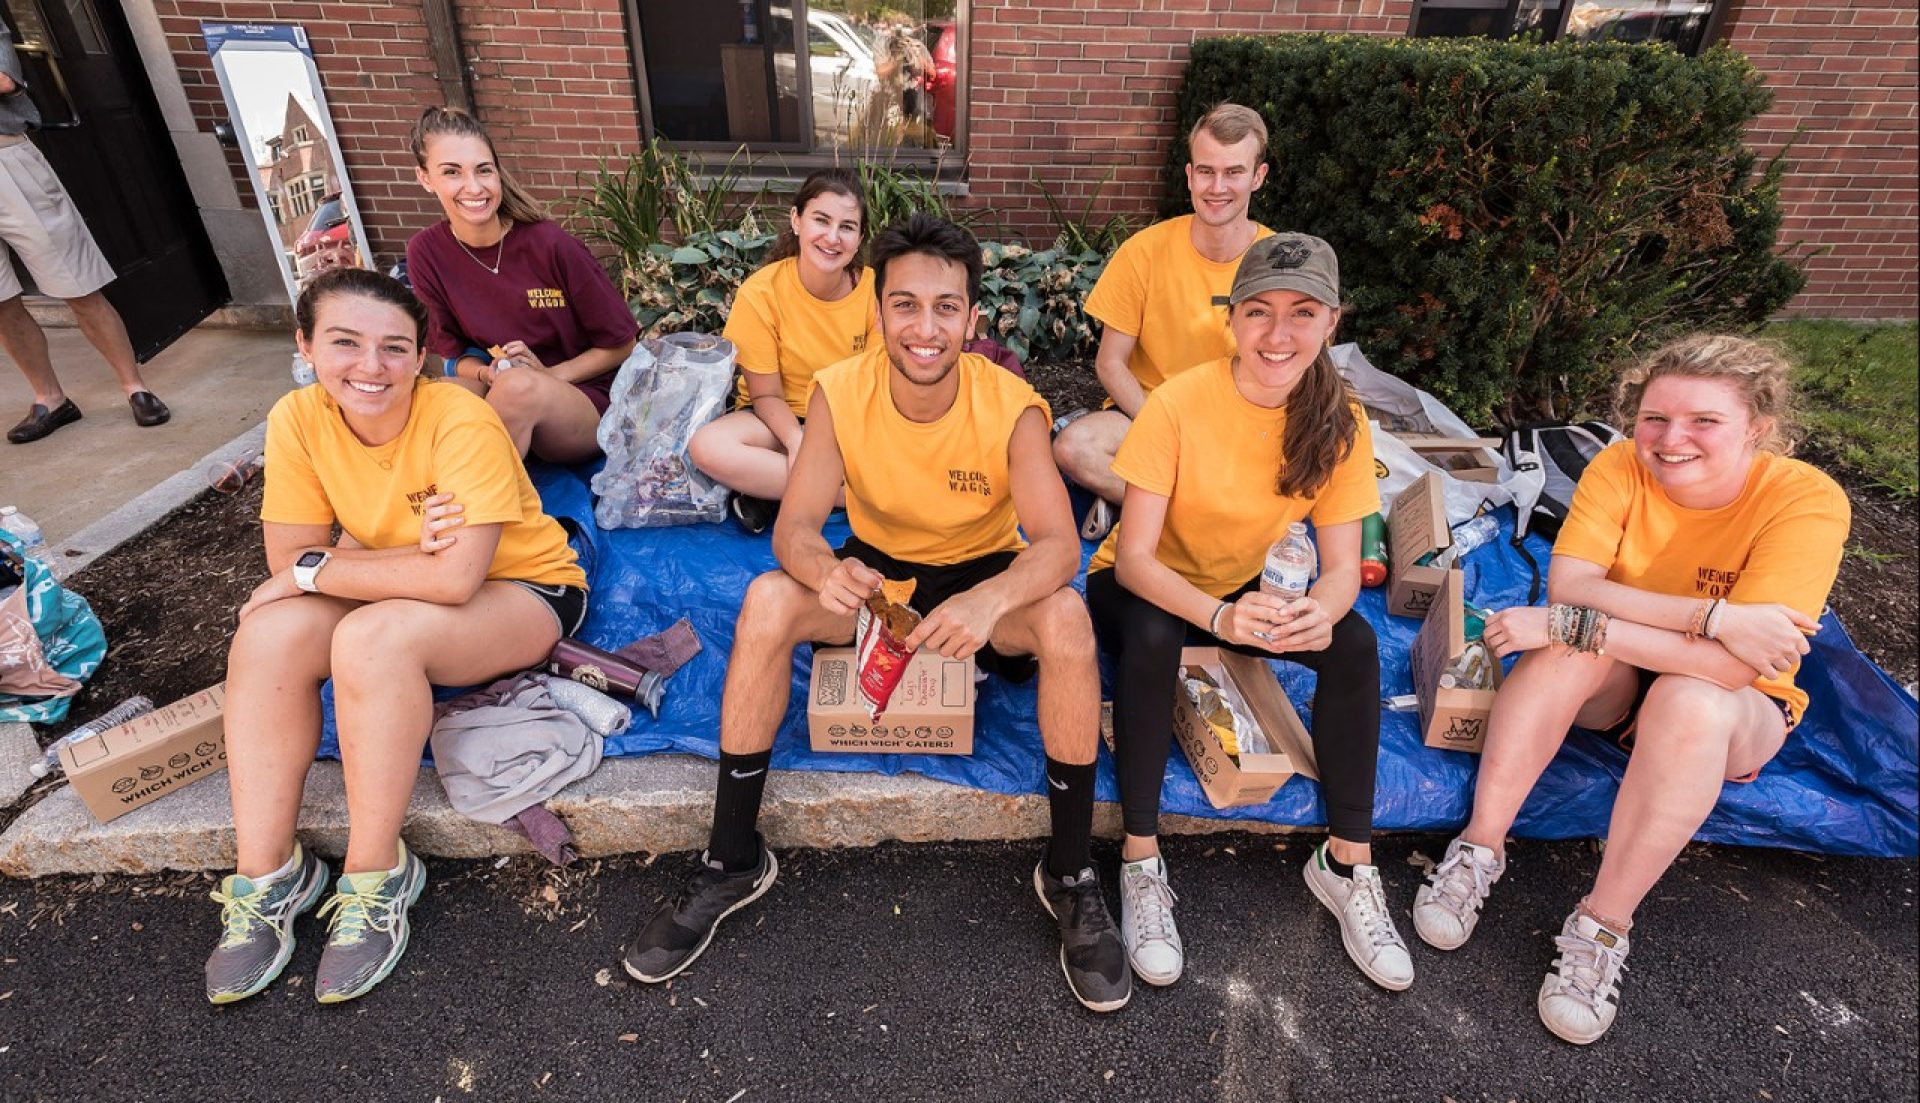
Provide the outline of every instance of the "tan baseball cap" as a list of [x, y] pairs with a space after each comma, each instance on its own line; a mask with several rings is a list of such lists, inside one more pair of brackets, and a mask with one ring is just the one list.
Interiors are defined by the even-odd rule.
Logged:
[[1338, 261], [1332, 247], [1320, 238], [1296, 232], [1281, 232], [1254, 242], [1243, 256], [1234, 278], [1229, 297], [1229, 305], [1236, 305], [1253, 296], [1272, 290], [1288, 290], [1307, 295], [1333, 308], [1340, 307]]

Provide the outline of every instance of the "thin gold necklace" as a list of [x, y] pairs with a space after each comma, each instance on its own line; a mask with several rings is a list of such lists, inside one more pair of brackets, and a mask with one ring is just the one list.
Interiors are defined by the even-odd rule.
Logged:
[[490, 266], [484, 262], [453, 233], [453, 238], [463, 251], [478, 265], [497, 276], [504, 261], [504, 249], [505, 243], [514, 223], [510, 220], [498, 244], [495, 263]]

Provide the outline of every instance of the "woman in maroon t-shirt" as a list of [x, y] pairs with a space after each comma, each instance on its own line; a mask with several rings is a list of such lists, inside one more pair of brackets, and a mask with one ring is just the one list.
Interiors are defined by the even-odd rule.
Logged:
[[568, 464], [599, 455], [595, 434], [616, 370], [631, 352], [638, 335], [636, 322], [606, 273], [582, 243], [557, 226], [498, 163], [491, 140], [477, 119], [456, 109], [429, 108], [415, 125], [411, 140], [419, 183], [439, 200], [446, 220], [416, 234], [407, 245], [408, 277], [431, 314], [428, 348], [445, 359], [447, 374], [484, 395], [503, 421], [521, 454]]

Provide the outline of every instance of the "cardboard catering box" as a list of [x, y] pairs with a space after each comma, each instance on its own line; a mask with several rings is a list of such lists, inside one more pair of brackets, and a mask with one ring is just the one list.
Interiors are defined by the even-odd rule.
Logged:
[[1450, 571], [1436, 592], [1435, 603], [1415, 639], [1411, 652], [1413, 682], [1418, 699], [1424, 743], [1431, 747], [1479, 753], [1484, 747], [1488, 719], [1503, 676], [1499, 659], [1492, 657], [1492, 689], [1447, 688], [1439, 684], [1441, 675], [1466, 646], [1462, 575]]
[[855, 684], [855, 650], [850, 647], [819, 648], [814, 653], [808, 698], [807, 717], [811, 749], [817, 752], [909, 753], [966, 755], [972, 753], [975, 697], [974, 663], [972, 659], [952, 660], [926, 649], [912, 656], [887, 708], [876, 721], [870, 720]]
[[1502, 443], [1499, 439], [1486, 437], [1460, 438], [1431, 434], [1395, 433], [1398, 438], [1423, 459], [1459, 479], [1488, 483], [1499, 482], [1496, 458]]
[[1199, 666], [1225, 687], [1230, 685], [1247, 705], [1274, 752], [1266, 754], [1242, 753], [1237, 758], [1227, 753], [1212, 728], [1197, 712], [1183, 688], [1175, 689], [1174, 733], [1210, 802], [1216, 808], [1266, 803], [1277, 789], [1296, 773], [1318, 779], [1311, 739], [1266, 661], [1213, 647], [1183, 648], [1180, 666]]
[[103, 823], [227, 768], [223, 722], [224, 682], [94, 736], [60, 746], [60, 764], [75, 791], [97, 819]]
[[1408, 486], [1393, 501], [1388, 520], [1389, 552], [1389, 587], [1387, 603], [1389, 613], [1418, 619], [1425, 617], [1442, 582], [1449, 573], [1459, 574], [1457, 566], [1449, 569], [1419, 565], [1417, 561], [1429, 553], [1443, 550], [1451, 545], [1451, 532], [1447, 522], [1442, 484], [1434, 473], [1425, 473]]

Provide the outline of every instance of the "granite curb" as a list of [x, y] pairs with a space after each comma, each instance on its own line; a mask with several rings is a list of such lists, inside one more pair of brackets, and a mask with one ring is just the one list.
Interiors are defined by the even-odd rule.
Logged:
[[[914, 842], [1040, 839], [1049, 833], [1048, 803], [1042, 794], [1004, 795], [908, 775], [775, 770], [768, 781], [760, 826], [774, 847], [838, 848], [870, 846], [893, 840]], [[106, 824], [98, 824], [70, 787], [56, 790], [22, 814], [0, 838], [0, 874], [14, 877], [231, 868], [233, 860], [232, 818], [227, 785], [223, 777], [195, 784]], [[696, 850], [706, 843], [712, 806], [714, 764], [680, 754], [606, 760], [594, 774], [564, 791], [547, 805], [571, 825], [581, 857]], [[532, 852], [525, 839], [506, 829], [469, 820], [452, 810], [436, 777], [424, 769], [416, 782], [402, 833], [414, 850], [430, 857], [475, 858]], [[324, 760], [309, 774], [299, 822], [301, 838], [325, 856], [344, 852], [348, 823], [341, 765]], [[1162, 819], [1163, 832], [1185, 834], [1236, 831], [1283, 832], [1289, 828], [1250, 821], [1169, 815]], [[1118, 805], [1096, 804], [1095, 832], [1106, 837], [1119, 836]]]

